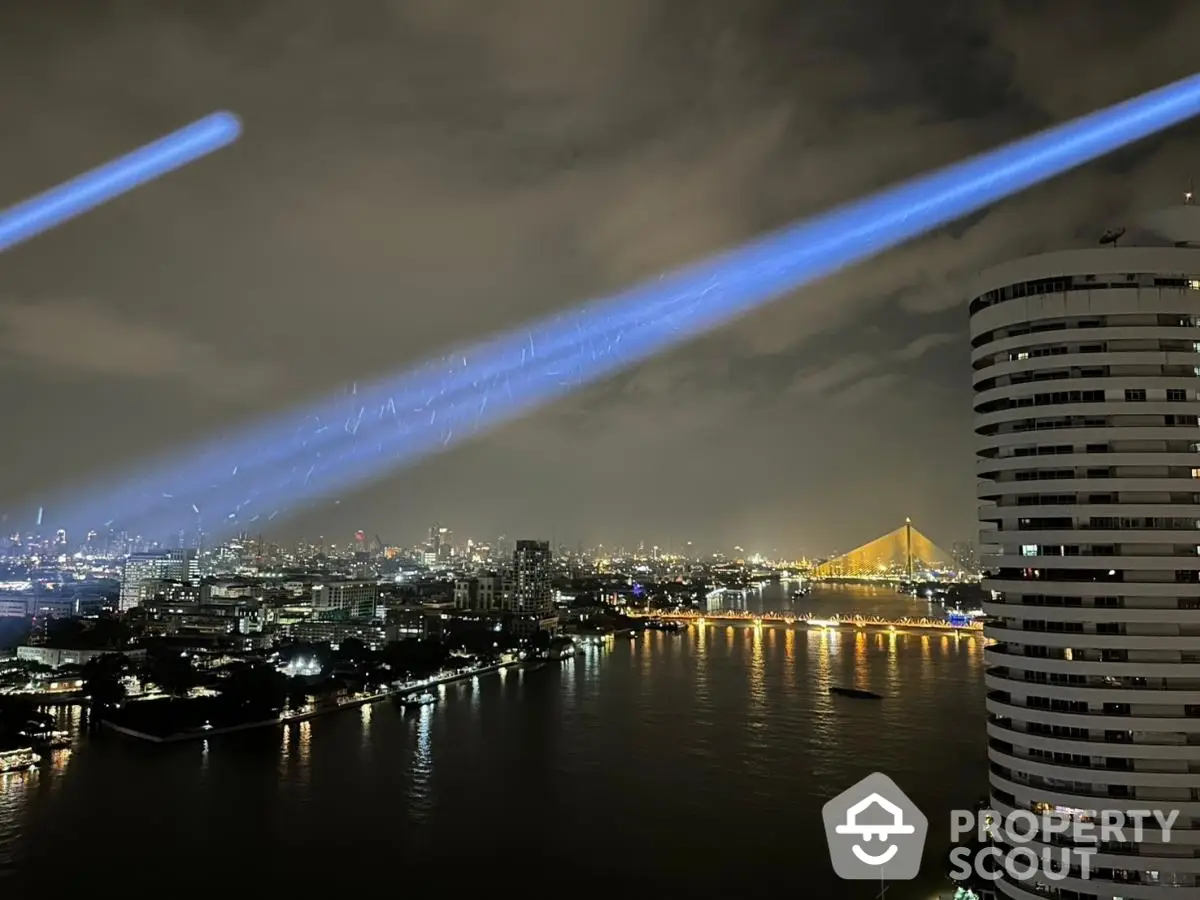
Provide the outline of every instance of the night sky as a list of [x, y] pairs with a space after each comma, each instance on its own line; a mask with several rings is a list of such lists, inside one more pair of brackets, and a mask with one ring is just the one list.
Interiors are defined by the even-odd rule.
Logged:
[[[1136, 3], [840, 0], [829, 4], [766, 0], [353, 0], [205, 0], [7, 0], [0, 8], [0, 206], [10, 204], [219, 108], [238, 112], [246, 131], [237, 145], [0, 256], [0, 505], [9, 531], [30, 526], [41, 499], [74, 484], [86, 485], [248, 421], [637, 281], [893, 181], [1192, 73], [1200, 6], [1186, 1]], [[906, 515], [944, 546], [974, 533], [966, 294], [974, 271], [1012, 255], [1088, 243], [1141, 208], [1177, 202], [1200, 163], [1200, 130], [1182, 128], [781, 302], [728, 329], [330, 505], [273, 524], [268, 536], [348, 539], [356, 529], [408, 544], [437, 520], [465, 537], [540, 536], [575, 541], [818, 553], [851, 547], [898, 525]]]

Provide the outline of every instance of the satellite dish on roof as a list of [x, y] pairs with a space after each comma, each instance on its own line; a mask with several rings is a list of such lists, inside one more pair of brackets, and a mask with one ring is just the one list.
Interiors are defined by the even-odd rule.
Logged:
[[1124, 227], [1113, 229], [1107, 229], [1098, 241], [1102, 245], [1110, 244], [1115, 246], [1121, 237], [1125, 234], [1126, 230]]

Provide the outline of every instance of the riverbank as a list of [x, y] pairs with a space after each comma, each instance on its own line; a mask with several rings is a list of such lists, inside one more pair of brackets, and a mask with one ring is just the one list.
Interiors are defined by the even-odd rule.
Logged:
[[12, 693], [0, 695], [0, 703], [27, 703], [37, 707], [61, 707], [81, 705], [86, 702], [86, 697], [80, 692], [63, 693], [59, 692], [49, 693], [27, 693]]
[[357, 695], [325, 706], [284, 714], [261, 720], [224, 726], [192, 728], [163, 735], [157, 735], [105, 719], [100, 721], [101, 726], [121, 735], [157, 744], [179, 743], [188, 741], [203, 740], [220, 735], [270, 727], [276, 727], [305, 721], [393, 698], [401, 697], [427, 689], [501, 671], [506, 669], [526, 665], [520, 661], [513, 661], [433, 678], [428, 680], [367, 695]]

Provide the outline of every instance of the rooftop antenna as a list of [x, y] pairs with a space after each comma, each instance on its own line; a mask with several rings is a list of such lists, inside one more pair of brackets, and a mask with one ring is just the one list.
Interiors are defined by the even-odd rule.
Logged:
[[1099, 240], [1100, 245], [1111, 245], [1115, 247], [1121, 237], [1125, 234], [1126, 230], [1123, 226], [1119, 228], [1111, 229], [1106, 230]]

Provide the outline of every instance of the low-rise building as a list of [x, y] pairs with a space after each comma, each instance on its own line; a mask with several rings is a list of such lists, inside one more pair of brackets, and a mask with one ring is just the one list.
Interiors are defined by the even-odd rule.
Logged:
[[70, 665], [81, 666], [98, 657], [119, 652], [132, 662], [142, 662], [146, 656], [146, 649], [140, 648], [119, 650], [105, 649], [79, 649], [29, 645], [22, 645], [17, 648], [17, 659], [38, 663], [54, 668]]
[[369, 621], [375, 617], [379, 598], [379, 586], [375, 581], [332, 581], [312, 586], [312, 604], [314, 616], [323, 621], [339, 621], [344, 620]]
[[377, 651], [382, 649], [388, 644], [401, 638], [397, 627], [380, 623], [330, 622], [310, 621], [291, 626], [291, 636], [294, 640], [304, 643], [327, 643], [335, 647], [348, 639], [352, 638], [362, 641], [370, 650]]

